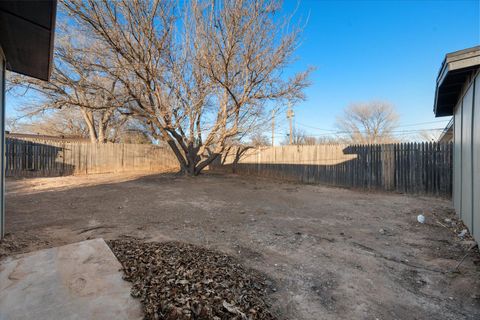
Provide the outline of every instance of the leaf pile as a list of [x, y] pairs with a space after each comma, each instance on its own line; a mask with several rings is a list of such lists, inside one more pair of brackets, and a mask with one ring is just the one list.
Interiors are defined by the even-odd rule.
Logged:
[[266, 278], [260, 274], [244, 267], [234, 258], [224, 254], [189, 244], [176, 242], [148, 243], [132, 240], [115, 240], [107, 242], [122, 265], [125, 273], [125, 280], [133, 282], [131, 295], [141, 299], [146, 319], [164, 319], [168, 320], [185, 319], [212, 319], [216, 320], [225, 319], [256, 319], [267, 320], [276, 319], [269, 310], [269, 306], [266, 302], [267, 291]]
[[18, 232], [14, 234], [6, 233], [4, 238], [0, 240], [0, 260], [7, 256], [14, 254], [31, 251], [41, 248], [45, 246], [49, 246], [48, 240], [44, 240], [30, 233]]

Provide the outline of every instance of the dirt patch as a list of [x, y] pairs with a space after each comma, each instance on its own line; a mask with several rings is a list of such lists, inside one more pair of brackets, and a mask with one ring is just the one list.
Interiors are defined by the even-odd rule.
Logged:
[[[101, 237], [107, 240], [122, 239], [126, 240], [141, 239], [145, 242], [164, 242], [179, 241], [232, 256], [249, 269], [268, 275], [273, 314], [284, 318], [305, 320], [340, 319], [480, 319], [480, 255], [477, 248], [469, 250], [472, 241], [467, 236], [458, 237], [463, 227], [455, 217], [449, 200], [398, 194], [374, 193], [229, 175], [204, 175], [194, 178], [169, 175], [132, 176], [120, 175], [7, 180], [6, 211], [6, 229], [9, 234], [0, 246], [0, 252], [7, 255]], [[417, 223], [417, 214], [425, 215], [426, 223]], [[452, 272], [464, 256], [465, 258], [456, 272]]]
[[225, 254], [189, 244], [176, 242], [148, 243], [137, 241], [114, 240], [107, 242], [122, 265], [126, 280], [133, 282], [132, 295], [141, 299], [146, 319], [164, 319], [168, 320], [185, 319], [196, 319], [200, 320], [217, 319], [230, 319], [234, 320], [247, 319], [271, 320], [276, 319], [269, 310], [269, 306], [266, 302], [268, 288], [265, 277], [258, 272], [245, 268], [234, 258]]
[[333, 273], [328, 273], [316, 277], [310, 280], [312, 284], [311, 289], [314, 294], [318, 296], [319, 301], [326, 309], [330, 311], [334, 311], [336, 306], [337, 298], [334, 294], [338, 284]]

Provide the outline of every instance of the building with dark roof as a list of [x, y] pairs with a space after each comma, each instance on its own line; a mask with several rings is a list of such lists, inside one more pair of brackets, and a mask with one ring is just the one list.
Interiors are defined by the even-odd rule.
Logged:
[[71, 143], [88, 143], [92, 141], [88, 138], [77, 136], [57, 136], [37, 134], [20, 133], [16, 133], [6, 132], [6, 139], [12, 139], [28, 141], [44, 143], [52, 142]]
[[[476, 240], [480, 242], [480, 45], [471, 48], [447, 54], [442, 64], [437, 80], [434, 107], [434, 112], [437, 117], [444, 116], [453, 116], [453, 125], [450, 131], [453, 136], [454, 150], [453, 177], [453, 201], [456, 212], [466, 225]], [[449, 134], [447, 129], [445, 135]]]
[[[0, 101], [0, 153], [5, 155], [5, 69], [10, 71], [48, 81], [52, 67], [55, 23], [57, 0], [39, 0], [11, 1], [5, 0], [0, 2], [0, 84], [1, 88]], [[5, 229], [4, 189], [5, 190], [4, 170], [2, 168], [0, 183], [0, 238], [4, 237]], [[1, 168], [5, 167], [3, 155], [0, 159]]]

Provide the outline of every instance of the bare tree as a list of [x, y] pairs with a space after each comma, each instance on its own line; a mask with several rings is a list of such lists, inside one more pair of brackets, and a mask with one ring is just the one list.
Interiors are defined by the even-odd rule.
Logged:
[[440, 130], [424, 130], [419, 132], [417, 139], [421, 141], [434, 142], [438, 142], [442, 134], [442, 131]]
[[319, 144], [337, 144], [341, 142], [337, 137], [329, 135], [324, 135], [326, 136], [321, 136], [316, 138], [316, 143]]
[[269, 138], [262, 133], [260, 132], [256, 133], [255, 133], [250, 136], [250, 144], [254, 147], [261, 147], [270, 146], [271, 144], [271, 142]]
[[[26, 121], [22, 118], [18, 121], [9, 121], [10, 125], [10, 131], [15, 132], [59, 136], [73, 136], [77, 137], [90, 138], [90, 133], [85, 120], [79, 110], [75, 108], [65, 108], [57, 110], [48, 110], [44, 112], [39, 116], [31, 117]], [[108, 130], [105, 130], [105, 138], [104, 142], [133, 143], [152, 143], [152, 139], [148, 130], [141, 123], [137, 123], [134, 119], [129, 119], [125, 117], [117, 119], [113, 116], [108, 123]]]
[[[313, 136], [309, 135], [308, 133], [301, 129], [295, 128], [292, 132], [292, 141], [293, 145], [313, 145], [317, 144], [317, 139]], [[288, 136], [287, 135], [281, 143], [283, 145], [289, 145], [290, 143], [290, 137]]]
[[[117, 127], [122, 125], [126, 120], [118, 111], [126, 102], [122, 87], [115, 78], [111, 75], [91, 67], [99, 63], [108, 63], [105, 58], [109, 55], [98, 55], [99, 52], [104, 51], [100, 41], [96, 41], [92, 34], [81, 34], [70, 24], [67, 28], [59, 27], [54, 54], [54, 66], [50, 81], [46, 82], [16, 74], [9, 74], [9, 91], [23, 96], [29, 89], [40, 93], [41, 99], [20, 108], [20, 118], [32, 118], [31, 128], [41, 131], [56, 131], [48, 125], [56, 125], [62, 122], [66, 126], [76, 124], [78, 130], [78, 114], [83, 119], [82, 134], [85, 127], [92, 143], [98, 142], [103, 143], [113, 139]], [[53, 113], [48, 110], [68, 110], [65, 112]], [[61, 116], [67, 116], [63, 122]], [[68, 124], [69, 120], [76, 122]], [[40, 119], [46, 115], [45, 119]]]
[[281, 72], [292, 62], [294, 50], [298, 45], [299, 29], [288, 24], [289, 19], [278, 17], [280, 7], [276, 1], [229, 0], [220, 2], [212, 1], [187, 1], [180, 3], [156, 0], [148, 1], [64, 0], [69, 11], [102, 40], [116, 60], [114, 65], [102, 64], [103, 71], [116, 77], [128, 93], [131, 101], [122, 112], [143, 121], [149, 125], [153, 136], [168, 143], [176, 156], [183, 171], [192, 175], [196, 175], [222, 153], [232, 139], [254, 127], [271, 102], [304, 99], [303, 90], [307, 85], [308, 71], [299, 73], [286, 80]]
[[88, 138], [88, 128], [87, 128], [84, 120], [78, 110], [66, 108], [49, 112], [46, 112], [41, 116], [29, 119], [27, 122], [23, 121], [17, 121], [14, 132], [59, 136], [75, 136]]
[[11, 132], [17, 132], [19, 127], [18, 123], [16, 119], [17, 118], [11, 117], [7, 117], [5, 121], [5, 125], [6, 131]]
[[253, 144], [248, 144], [241, 142], [241, 140], [236, 139], [233, 141], [229, 141], [227, 146], [220, 157], [222, 166], [226, 164], [227, 160], [231, 160], [231, 156], [233, 159], [231, 162], [231, 169], [232, 173], [236, 173], [237, 166], [240, 160], [246, 155], [248, 150], [255, 148]]
[[394, 141], [393, 131], [397, 125], [399, 116], [392, 105], [386, 102], [378, 101], [374, 101], [366, 103], [359, 103], [353, 104], [346, 108], [341, 116], [337, 118], [336, 126], [340, 130], [339, 135], [342, 140], [349, 143], [364, 144], [386, 143]]
[[132, 144], [151, 144], [152, 142], [151, 138], [149, 136], [146, 132], [133, 129], [127, 129], [122, 132], [119, 137], [119, 141], [117, 141], [121, 143]]
[[317, 143], [317, 139], [315, 137], [307, 135], [304, 135], [302, 139], [299, 144], [306, 145], [316, 145]]
[[120, 143], [143, 144], [150, 144], [155, 143], [161, 145], [163, 141], [155, 141], [155, 140], [150, 133], [149, 127], [142, 122], [137, 119], [129, 118], [127, 122], [120, 128], [118, 133], [116, 137], [116, 142]]

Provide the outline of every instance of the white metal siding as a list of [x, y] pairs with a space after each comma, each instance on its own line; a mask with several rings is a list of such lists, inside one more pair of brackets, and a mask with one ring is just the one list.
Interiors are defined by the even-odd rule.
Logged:
[[5, 189], [4, 168], [4, 161], [5, 157], [4, 146], [5, 118], [4, 120], [5, 112], [5, 107], [4, 103], [5, 97], [5, 64], [3, 51], [0, 47], [0, 156], [0, 169], [1, 167], [0, 176], [0, 239], [2, 239], [5, 233], [5, 212], [4, 193]]
[[454, 147], [453, 180], [453, 199], [455, 210], [478, 242], [480, 243], [480, 70], [474, 78], [465, 87], [463, 96], [459, 100], [454, 110]]
[[462, 114], [462, 157], [461, 161], [462, 165], [462, 193], [461, 197], [462, 205], [462, 220], [471, 231], [473, 227], [472, 188], [473, 184], [472, 173], [472, 139], [473, 93], [473, 85], [468, 88], [468, 89], [463, 99]]
[[462, 101], [460, 100], [455, 109], [454, 116], [454, 147], [453, 170], [453, 197], [454, 207], [457, 214], [461, 216], [462, 209], [461, 206], [461, 188], [462, 184], [461, 173], [462, 154], [461, 152], [462, 112]]
[[473, 230], [474, 236], [477, 241], [480, 241], [480, 74], [477, 74], [475, 81], [474, 99], [473, 108], [473, 113], [474, 117], [472, 138], [473, 142], [473, 211]]

